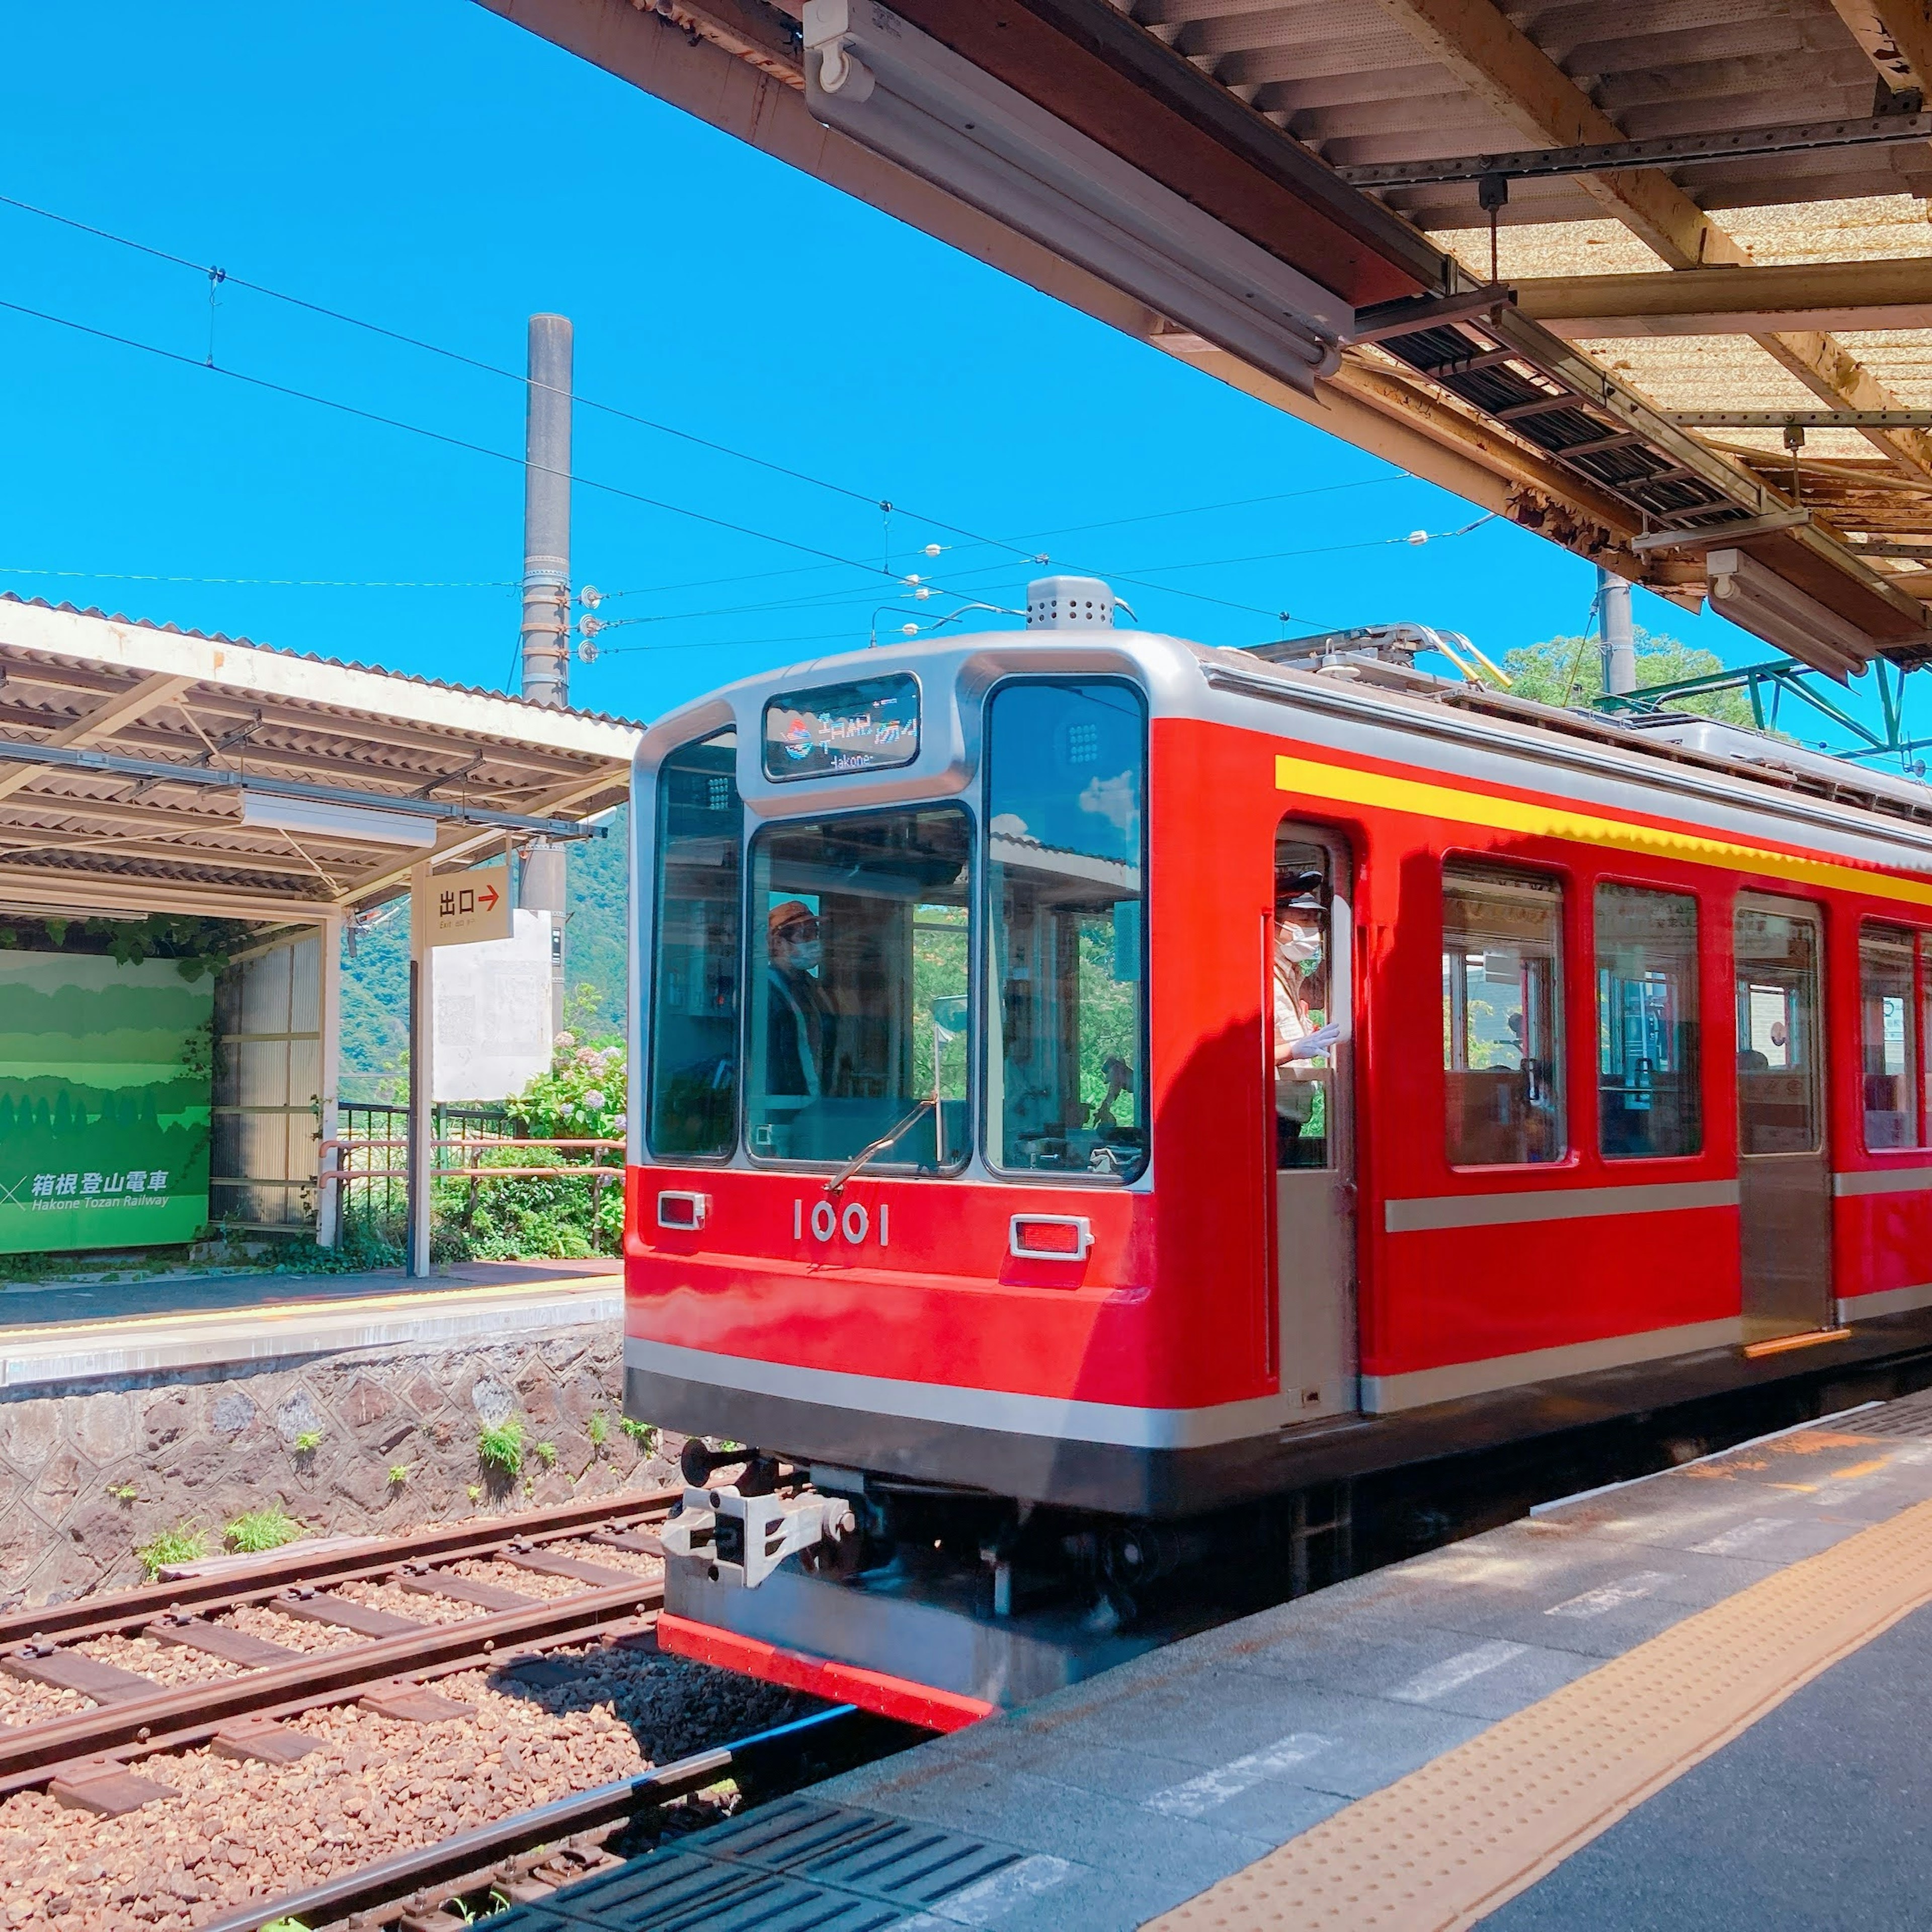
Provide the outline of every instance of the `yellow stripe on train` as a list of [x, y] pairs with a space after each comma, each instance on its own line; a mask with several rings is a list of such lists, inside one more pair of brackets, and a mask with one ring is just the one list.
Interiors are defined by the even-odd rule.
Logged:
[[1660, 857], [1848, 891], [1923, 906], [1932, 906], [1932, 881], [1906, 879], [1835, 861], [1798, 856], [1540, 803], [1526, 802], [1277, 754], [1275, 778], [1277, 789], [1306, 796], [1530, 836], [1573, 840], [1648, 857]]

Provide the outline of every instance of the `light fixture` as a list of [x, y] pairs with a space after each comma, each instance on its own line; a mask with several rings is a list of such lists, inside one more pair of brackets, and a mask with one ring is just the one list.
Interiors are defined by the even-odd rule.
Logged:
[[1737, 548], [1709, 549], [1704, 560], [1712, 608], [1778, 649], [1841, 681], [1862, 672], [1881, 648], [1877, 640]]
[[437, 836], [434, 818], [331, 801], [294, 796], [250, 789], [242, 794], [242, 824], [347, 840], [422, 848], [433, 847]]
[[1196, 333], [1268, 374], [1311, 394], [1316, 379], [1332, 373], [1355, 320], [1352, 304], [871, 0], [805, 0], [806, 94], [810, 111], [820, 121], [1143, 302], [1180, 329]]

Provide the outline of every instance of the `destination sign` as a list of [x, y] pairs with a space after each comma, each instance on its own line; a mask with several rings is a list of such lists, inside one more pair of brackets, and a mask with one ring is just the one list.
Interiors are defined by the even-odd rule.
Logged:
[[778, 695], [766, 702], [764, 713], [764, 764], [768, 777], [783, 780], [899, 766], [914, 762], [919, 752], [919, 688], [915, 677], [897, 674]]

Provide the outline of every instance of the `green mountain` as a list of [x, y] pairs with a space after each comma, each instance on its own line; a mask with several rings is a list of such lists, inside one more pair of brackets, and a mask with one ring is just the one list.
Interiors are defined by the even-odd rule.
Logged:
[[[602, 1040], [624, 1036], [628, 946], [628, 808], [611, 816], [604, 838], [582, 841], [571, 851], [565, 944], [567, 1024], [583, 1038]], [[409, 916], [406, 898], [378, 915], [380, 922], [358, 934], [352, 957], [345, 936], [341, 982], [340, 1098], [352, 1100], [400, 1100], [406, 1070]]]

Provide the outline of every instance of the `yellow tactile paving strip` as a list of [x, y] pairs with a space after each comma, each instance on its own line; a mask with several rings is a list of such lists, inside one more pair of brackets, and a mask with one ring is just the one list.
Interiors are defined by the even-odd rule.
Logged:
[[1359, 1801], [1184, 1904], [1149, 1922], [1150, 1932], [1450, 1932], [1474, 1924], [1830, 1666], [1932, 1599], [1932, 1502], [1924, 1502], [1697, 1612], [1383, 1790]]

